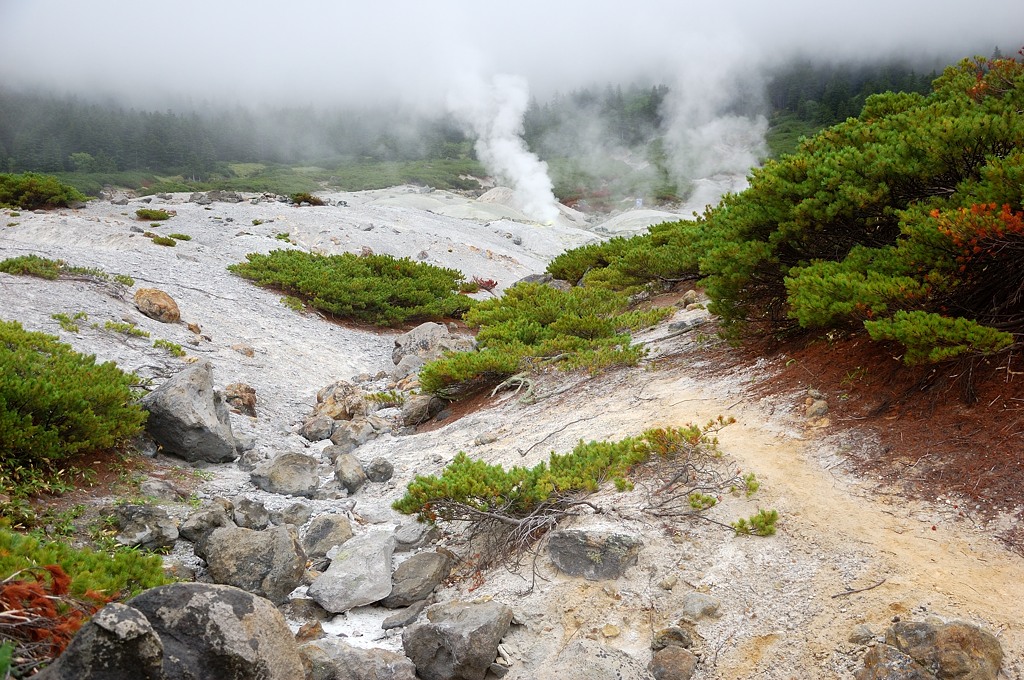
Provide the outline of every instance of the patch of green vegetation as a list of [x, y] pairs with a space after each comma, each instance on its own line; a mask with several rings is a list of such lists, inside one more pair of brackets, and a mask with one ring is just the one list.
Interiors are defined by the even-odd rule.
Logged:
[[778, 158], [784, 155], [795, 153], [801, 140], [811, 137], [827, 126], [825, 124], [803, 119], [796, 114], [788, 113], [783, 113], [773, 117], [766, 134], [766, 141], [771, 157]]
[[190, 241], [192, 237], [189, 235], [178, 233], [168, 234], [170, 238], [180, 241]]
[[252, 225], [254, 226], [258, 226], [264, 223], [264, 220], [258, 219], [253, 219], [252, 221]]
[[0, 206], [25, 210], [48, 209], [63, 207], [86, 201], [87, 197], [73, 187], [63, 183], [54, 176], [33, 173], [0, 174]]
[[275, 235], [275, 239], [287, 242], [291, 242], [291, 238], [290, 233], [284, 232]]
[[131, 287], [135, 285], [135, 280], [131, 276], [124, 274], [116, 274], [112, 277], [114, 281], [126, 287]]
[[163, 246], [172, 247], [176, 246], [176, 241], [174, 238], [157, 235], [152, 236], [152, 243]]
[[142, 329], [138, 328], [135, 324], [126, 322], [116, 322], [107, 320], [104, 324], [103, 328], [109, 331], [131, 336], [136, 337], [142, 337], [146, 338], [150, 337], [150, 333]]
[[60, 566], [71, 579], [70, 592], [77, 597], [84, 597], [89, 593], [96, 593], [110, 599], [124, 599], [137, 594], [146, 589], [174, 582], [163, 573], [161, 557], [130, 550], [118, 551], [112, 554], [85, 548], [75, 548], [63, 541], [47, 541], [19, 534], [6, 528], [0, 528], [0, 581], [19, 571], [55, 564]]
[[291, 202], [295, 205], [299, 205], [306, 204], [312, 206], [324, 206], [325, 204], [323, 200], [316, 196], [308, 192], [299, 192], [291, 195], [290, 198]]
[[486, 171], [476, 160], [441, 158], [439, 159], [403, 161], [381, 161], [363, 160], [340, 166], [331, 171], [330, 183], [345, 191], [360, 191], [387, 188], [402, 184], [412, 184], [440, 189], [473, 191], [480, 188], [480, 183], [472, 178], [486, 176]]
[[229, 266], [229, 270], [258, 284], [296, 296], [315, 308], [337, 316], [383, 325], [394, 325], [410, 321], [431, 320], [461, 316], [472, 304], [472, 300], [458, 293], [464, 276], [458, 271], [384, 255], [359, 256], [349, 253], [327, 256], [318, 255], [296, 250], [275, 250], [266, 255], [255, 253], [247, 254], [247, 262]]
[[137, 219], [147, 221], [165, 221], [171, 218], [171, 214], [165, 210], [148, 208], [140, 208], [135, 211]]
[[293, 296], [283, 296], [279, 299], [281, 303], [293, 311], [300, 313], [306, 312], [305, 302], [300, 298]]
[[173, 357], [182, 357], [186, 355], [185, 351], [179, 344], [163, 339], [156, 339], [153, 343], [154, 348], [161, 348], [167, 350]]
[[557, 363], [564, 369], [586, 368], [594, 372], [615, 365], [635, 365], [643, 355], [643, 349], [632, 344], [627, 331], [649, 326], [670, 315], [674, 311], [666, 308], [629, 312], [629, 296], [602, 288], [574, 288], [564, 291], [540, 284], [526, 283], [506, 290], [503, 296], [478, 303], [463, 317], [468, 326], [478, 329], [476, 351], [449, 354], [424, 366], [419, 375], [423, 391], [450, 399], [460, 398], [488, 389], [530, 366]]
[[58, 321], [62, 329], [68, 332], [77, 333], [80, 331], [80, 327], [75, 322], [79, 320], [85, 320], [88, 318], [86, 313], [82, 311], [78, 311], [73, 316], [69, 316], [63, 313], [56, 313], [51, 315], [51, 318]]
[[76, 454], [116, 447], [141, 431], [146, 414], [138, 405], [131, 389], [138, 377], [123, 372], [112, 362], [97, 364], [94, 357], [80, 354], [50, 335], [26, 331], [16, 322], [0, 321], [0, 474], [0, 493], [17, 496], [54, 488], [76, 470], [71, 460]]
[[56, 280], [59, 276], [65, 265], [64, 261], [40, 257], [34, 254], [30, 254], [6, 259], [0, 262], [0, 272], [16, 275], [34, 276], [40, 278], [51, 280]]
[[380, 407], [395, 407], [400, 406], [405, 403], [405, 398], [402, 393], [392, 390], [384, 391], [366, 394], [364, 398], [369, 402]]

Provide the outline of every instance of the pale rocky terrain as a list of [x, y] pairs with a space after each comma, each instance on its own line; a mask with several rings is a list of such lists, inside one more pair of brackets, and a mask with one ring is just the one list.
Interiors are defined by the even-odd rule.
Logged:
[[[762, 487], [752, 498], [728, 497], [710, 515], [723, 523], [774, 507], [781, 515], [775, 537], [740, 537], [711, 523], [655, 520], [641, 511], [646, 495], [641, 484], [632, 492], [601, 491], [594, 501], [604, 512], [580, 516], [572, 528], [605, 529], [642, 538], [639, 562], [616, 581], [592, 581], [560, 574], [542, 554], [531, 591], [531, 570], [464, 573], [437, 593], [439, 600], [491, 598], [513, 607], [518, 622], [502, 642], [513, 662], [507, 679], [598, 677], [585, 660], [602, 657], [625, 678], [645, 678], [653, 632], [681, 621], [690, 595], [701, 592], [718, 600], [718, 611], [691, 624], [701, 661], [694, 678], [852, 678], [868, 645], [847, 642], [855, 626], [865, 623], [878, 637], [894, 619], [965, 619], [997, 634], [1005, 653], [1001, 678], [1024, 678], [1024, 559], [1006, 551], [985, 529], [952, 509], [953, 498], [915, 504], [847, 471], [844, 453], [873, 443], [855, 430], [833, 430], [822, 420], [805, 418], [805, 393], [755, 397], [752, 388], [774, 369], [769, 361], [745, 369], [721, 368], [708, 348], [714, 339], [694, 333], [673, 334], [664, 325], [638, 337], [651, 349], [646, 365], [599, 376], [552, 374], [538, 378], [539, 400], [526, 404], [513, 392], [499, 392], [488, 407], [410, 434], [386, 434], [355, 449], [361, 461], [385, 456], [396, 468], [391, 481], [367, 485], [348, 501], [357, 532], [406, 520], [389, 507], [415, 475], [437, 473], [460, 451], [502, 465], [533, 465], [584, 440], [617, 439], [651, 428], [703, 423], [722, 414], [738, 421], [720, 432], [721, 450], [739, 469], [756, 473]], [[348, 327], [286, 308], [275, 293], [258, 288], [225, 270], [247, 254], [294, 246], [325, 252], [372, 250], [450, 267], [499, 282], [499, 290], [526, 275], [542, 272], [547, 261], [565, 249], [596, 241], [602, 225], [567, 211], [554, 226], [530, 225], [501, 203], [489, 205], [444, 192], [425, 194], [406, 187], [386, 191], [320, 195], [335, 205], [298, 208], [270, 200], [198, 205], [185, 193], [120, 205], [94, 200], [83, 209], [21, 214], [0, 230], [0, 259], [31, 253], [134, 277], [137, 287], [161, 288], [177, 301], [184, 321], [201, 326], [201, 340], [183, 324], [161, 324], [137, 312], [128, 293], [121, 299], [107, 286], [81, 280], [46, 281], [0, 274], [0, 316], [55, 335], [78, 349], [159, 383], [188, 364], [151, 345], [162, 337], [213, 363], [216, 386], [243, 381], [257, 390], [257, 416], [231, 415], [235, 435], [254, 441], [257, 455], [322, 448], [297, 434], [323, 386], [360, 376], [366, 389], [388, 389], [396, 331]], [[356, 646], [402, 650], [400, 631], [379, 628], [389, 610], [367, 605], [336, 616], [322, 627]], [[247, 495], [278, 509], [295, 500], [256, 490], [237, 463], [203, 466], [207, 477], [197, 489], [200, 498]], [[173, 248], [157, 246], [136, 230], [138, 207], [166, 208], [178, 214], [153, 231], [191, 235]], [[149, 339], [131, 338], [92, 328], [88, 323], [127, 318], [152, 334]], [[78, 333], [64, 332], [51, 314], [89, 314]], [[340, 506], [338, 499], [307, 500], [315, 514]], [[706, 311], [678, 311], [672, 322], [705, 318]], [[170, 558], [202, 569], [185, 548]], [[460, 537], [446, 534], [441, 543], [459, 552]], [[184, 504], [173, 511], [181, 518], [191, 510]], [[251, 358], [232, 347], [251, 346]], [[275, 237], [286, 233], [293, 246]]]

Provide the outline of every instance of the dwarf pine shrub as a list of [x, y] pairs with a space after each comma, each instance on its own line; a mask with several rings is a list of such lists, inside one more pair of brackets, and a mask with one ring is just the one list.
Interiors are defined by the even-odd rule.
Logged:
[[63, 183], [54, 177], [35, 173], [25, 173], [21, 174], [0, 174], [0, 206], [29, 210], [66, 207], [74, 203], [87, 201], [87, 197], [73, 187]]
[[275, 250], [265, 255], [254, 253], [246, 255], [247, 262], [228, 266], [229, 270], [260, 285], [275, 289], [297, 297], [319, 310], [341, 317], [365, 321], [379, 325], [395, 325], [410, 321], [423, 321], [462, 316], [473, 304], [472, 299], [458, 293], [465, 277], [458, 271], [387, 255], [373, 255], [361, 256], [350, 253], [326, 256], [295, 250]]
[[45, 258], [32, 254], [5, 259], [0, 262], [0, 272], [16, 275], [33, 276], [50, 280], [57, 280], [65, 264], [63, 261]]
[[145, 416], [130, 388], [136, 377], [123, 372], [112, 362], [97, 364], [94, 356], [81, 355], [52, 335], [24, 330], [18, 322], [0, 321], [0, 491], [24, 493], [43, 488], [67, 466], [67, 460], [76, 454], [115, 447], [142, 430]]
[[642, 312], [628, 312], [628, 296], [606, 289], [577, 287], [564, 291], [540, 284], [526, 283], [507, 289], [503, 296], [478, 303], [463, 317], [468, 326], [479, 329], [476, 338], [477, 350], [447, 355], [424, 366], [419, 375], [422, 388], [427, 392], [446, 398], [460, 398], [494, 385], [536, 363], [558, 361], [565, 369], [586, 368], [594, 371], [617, 365], [635, 365], [642, 356], [642, 348], [632, 345], [628, 331], [652, 325], [672, 313], [671, 309], [654, 309]]
[[171, 218], [172, 215], [168, 212], [162, 209], [140, 208], [135, 211], [136, 217], [138, 220], [147, 221], [165, 221]]

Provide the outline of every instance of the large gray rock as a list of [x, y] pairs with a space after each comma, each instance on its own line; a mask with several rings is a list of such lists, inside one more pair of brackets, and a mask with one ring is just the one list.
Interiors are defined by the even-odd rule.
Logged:
[[262, 530], [267, 528], [270, 523], [270, 515], [264, 504], [261, 501], [242, 496], [234, 499], [232, 516], [235, 524], [240, 527], [257, 530]]
[[428, 597], [437, 585], [450, 574], [450, 560], [448, 556], [437, 552], [424, 552], [412, 556], [400, 564], [392, 576], [392, 592], [380, 602], [382, 606], [393, 609], [405, 607]]
[[497, 646], [510, 627], [513, 613], [510, 608], [500, 603], [492, 601], [481, 603], [465, 603], [457, 602], [435, 605], [427, 610], [427, 622], [413, 625], [405, 629], [402, 636], [404, 652], [414, 662], [418, 676], [424, 680], [482, 680], [497, 654]]
[[366, 415], [368, 411], [365, 394], [361, 389], [346, 381], [342, 380], [322, 388], [317, 395], [317, 404], [314, 410], [315, 415], [325, 415], [336, 421], [347, 420]]
[[310, 524], [303, 537], [303, 547], [308, 558], [313, 559], [324, 557], [331, 549], [341, 545], [352, 538], [353, 534], [350, 522], [346, 516], [338, 514], [329, 513], [317, 516]]
[[325, 415], [313, 415], [304, 422], [299, 433], [307, 440], [313, 442], [318, 442], [331, 438], [335, 425], [335, 421], [331, 418]]
[[116, 507], [114, 513], [120, 532], [114, 537], [117, 543], [124, 546], [141, 548], [147, 550], [158, 550], [173, 547], [179, 536], [178, 524], [170, 518], [166, 510], [159, 506], [126, 504]]
[[217, 463], [231, 461], [236, 457], [237, 443], [231, 429], [228, 409], [221, 396], [213, 387], [212, 367], [209, 361], [202, 361], [177, 373], [142, 399], [140, 404], [150, 413], [145, 427], [149, 433], [163, 448], [164, 452], [192, 462], [201, 461]]
[[361, 464], [356, 457], [349, 453], [338, 455], [334, 464], [335, 472], [335, 478], [343, 488], [345, 488], [349, 495], [355, 494], [366, 482], [367, 476]]
[[146, 617], [136, 609], [119, 603], [111, 603], [100, 610], [78, 632], [58, 659], [34, 677], [43, 680], [112, 680], [134, 678], [141, 680], [163, 680], [163, 643]]
[[164, 672], [167, 679], [216, 678], [220, 680], [292, 680], [302, 677], [302, 666], [293, 637], [282, 614], [267, 600], [236, 588], [201, 583], [179, 583], [148, 590], [125, 603], [144, 614], [164, 643]]
[[340, 447], [345, 452], [350, 452], [359, 446], [377, 437], [381, 431], [387, 427], [386, 423], [377, 416], [364, 417], [356, 417], [349, 421], [338, 421], [335, 425], [333, 432], [329, 435], [332, 442], [336, 447]]
[[642, 542], [635, 537], [612, 533], [569, 530], [551, 532], [548, 545], [551, 560], [561, 571], [574, 576], [582, 576], [589, 580], [606, 580], [620, 578], [627, 568], [637, 563]]
[[198, 583], [179, 583], [148, 590], [124, 604], [110, 604], [100, 611], [78, 633], [62, 656], [36, 677], [51, 680], [198, 680], [205, 677], [223, 680], [293, 680], [303, 677], [303, 668], [294, 639], [281, 613], [268, 601], [236, 588]]
[[334, 554], [328, 554], [332, 561], [328, 569], [314, 580], [306, 594], [329, 612], [340, 613], [355, 607], [376, 602], [388, 596], [391, 591], [391, 562], [395, 545], [394, 535], [390, 532], [374, 531], [352, 538], [340, 546]]
[[473, 349], [473, 340], [467, 337], [457, 336], [452, 336], [448, 328], [444, 325], [433, 322], [426, 322], [399, 336], [395, 340], [395, 347], [392, 354], [393, 363], [399, 365], [405, 356], [414, 356], [426, 362], [439, 358], [446, 352], [467, 351]]
[[402, 423], [407, 426], [415, 426], [430, 420], [444, 409], [445, 403], [442, 399], [432, 395], [414, 395], [407, 398], [403, 404], [401, 411]]
[[393, 651], [378, 648], [364, 649], [351, 646], [338, 639], [321, 639], [302, 645], [299, 650], [306, 673], [306, 680], [416, 680], [415, 667], [408, 657]]
[[262, 531], [258, 531], [237, 527], [225, 527], [214, 529], [205, 540], [195, 545], [196, 553], [207, 562], [210, 577], [217, 583], [231, 585], [268, 599], [275, 604], [280, 604], [287, 600], [288, 595], [302, 582], [306, 561], [306, 557], [299, 541], [296, 528], [290, 524]]
[[251, 473], [251, 481], [259, 488], [275, 494], [309, 497], [314, 495], [319, 485], [318, 466], [317, 460], [304, 454], [295, 452], [284, 452], [257, 466]]
[[[232, 517], [224, 506], [217, 503], [210, 503], [189, 516], [179, 527], [179, 532], [181, 537], [196, 544], [202, 543], [215, 528], [235, 526]], [[197, 553], [201, 550], [197, 548]]]

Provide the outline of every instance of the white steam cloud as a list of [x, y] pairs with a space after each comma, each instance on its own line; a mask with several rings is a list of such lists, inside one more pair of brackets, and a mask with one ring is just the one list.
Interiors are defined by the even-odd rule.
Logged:
[[479, 76], [469, 77], [450, 91], [447, 102], [450, 112], [464, 124], [477, 139], [475, 146], [478, 159], [500, 182], [513, 189], [515, 206], [528, 216], [542, 223], [552, 222], [559, 213], [547, 164], [528, 149], [522, 136], [524, 115], [529, 103], [529, 85], [524, 77], [499, 74], [488, 80]]

